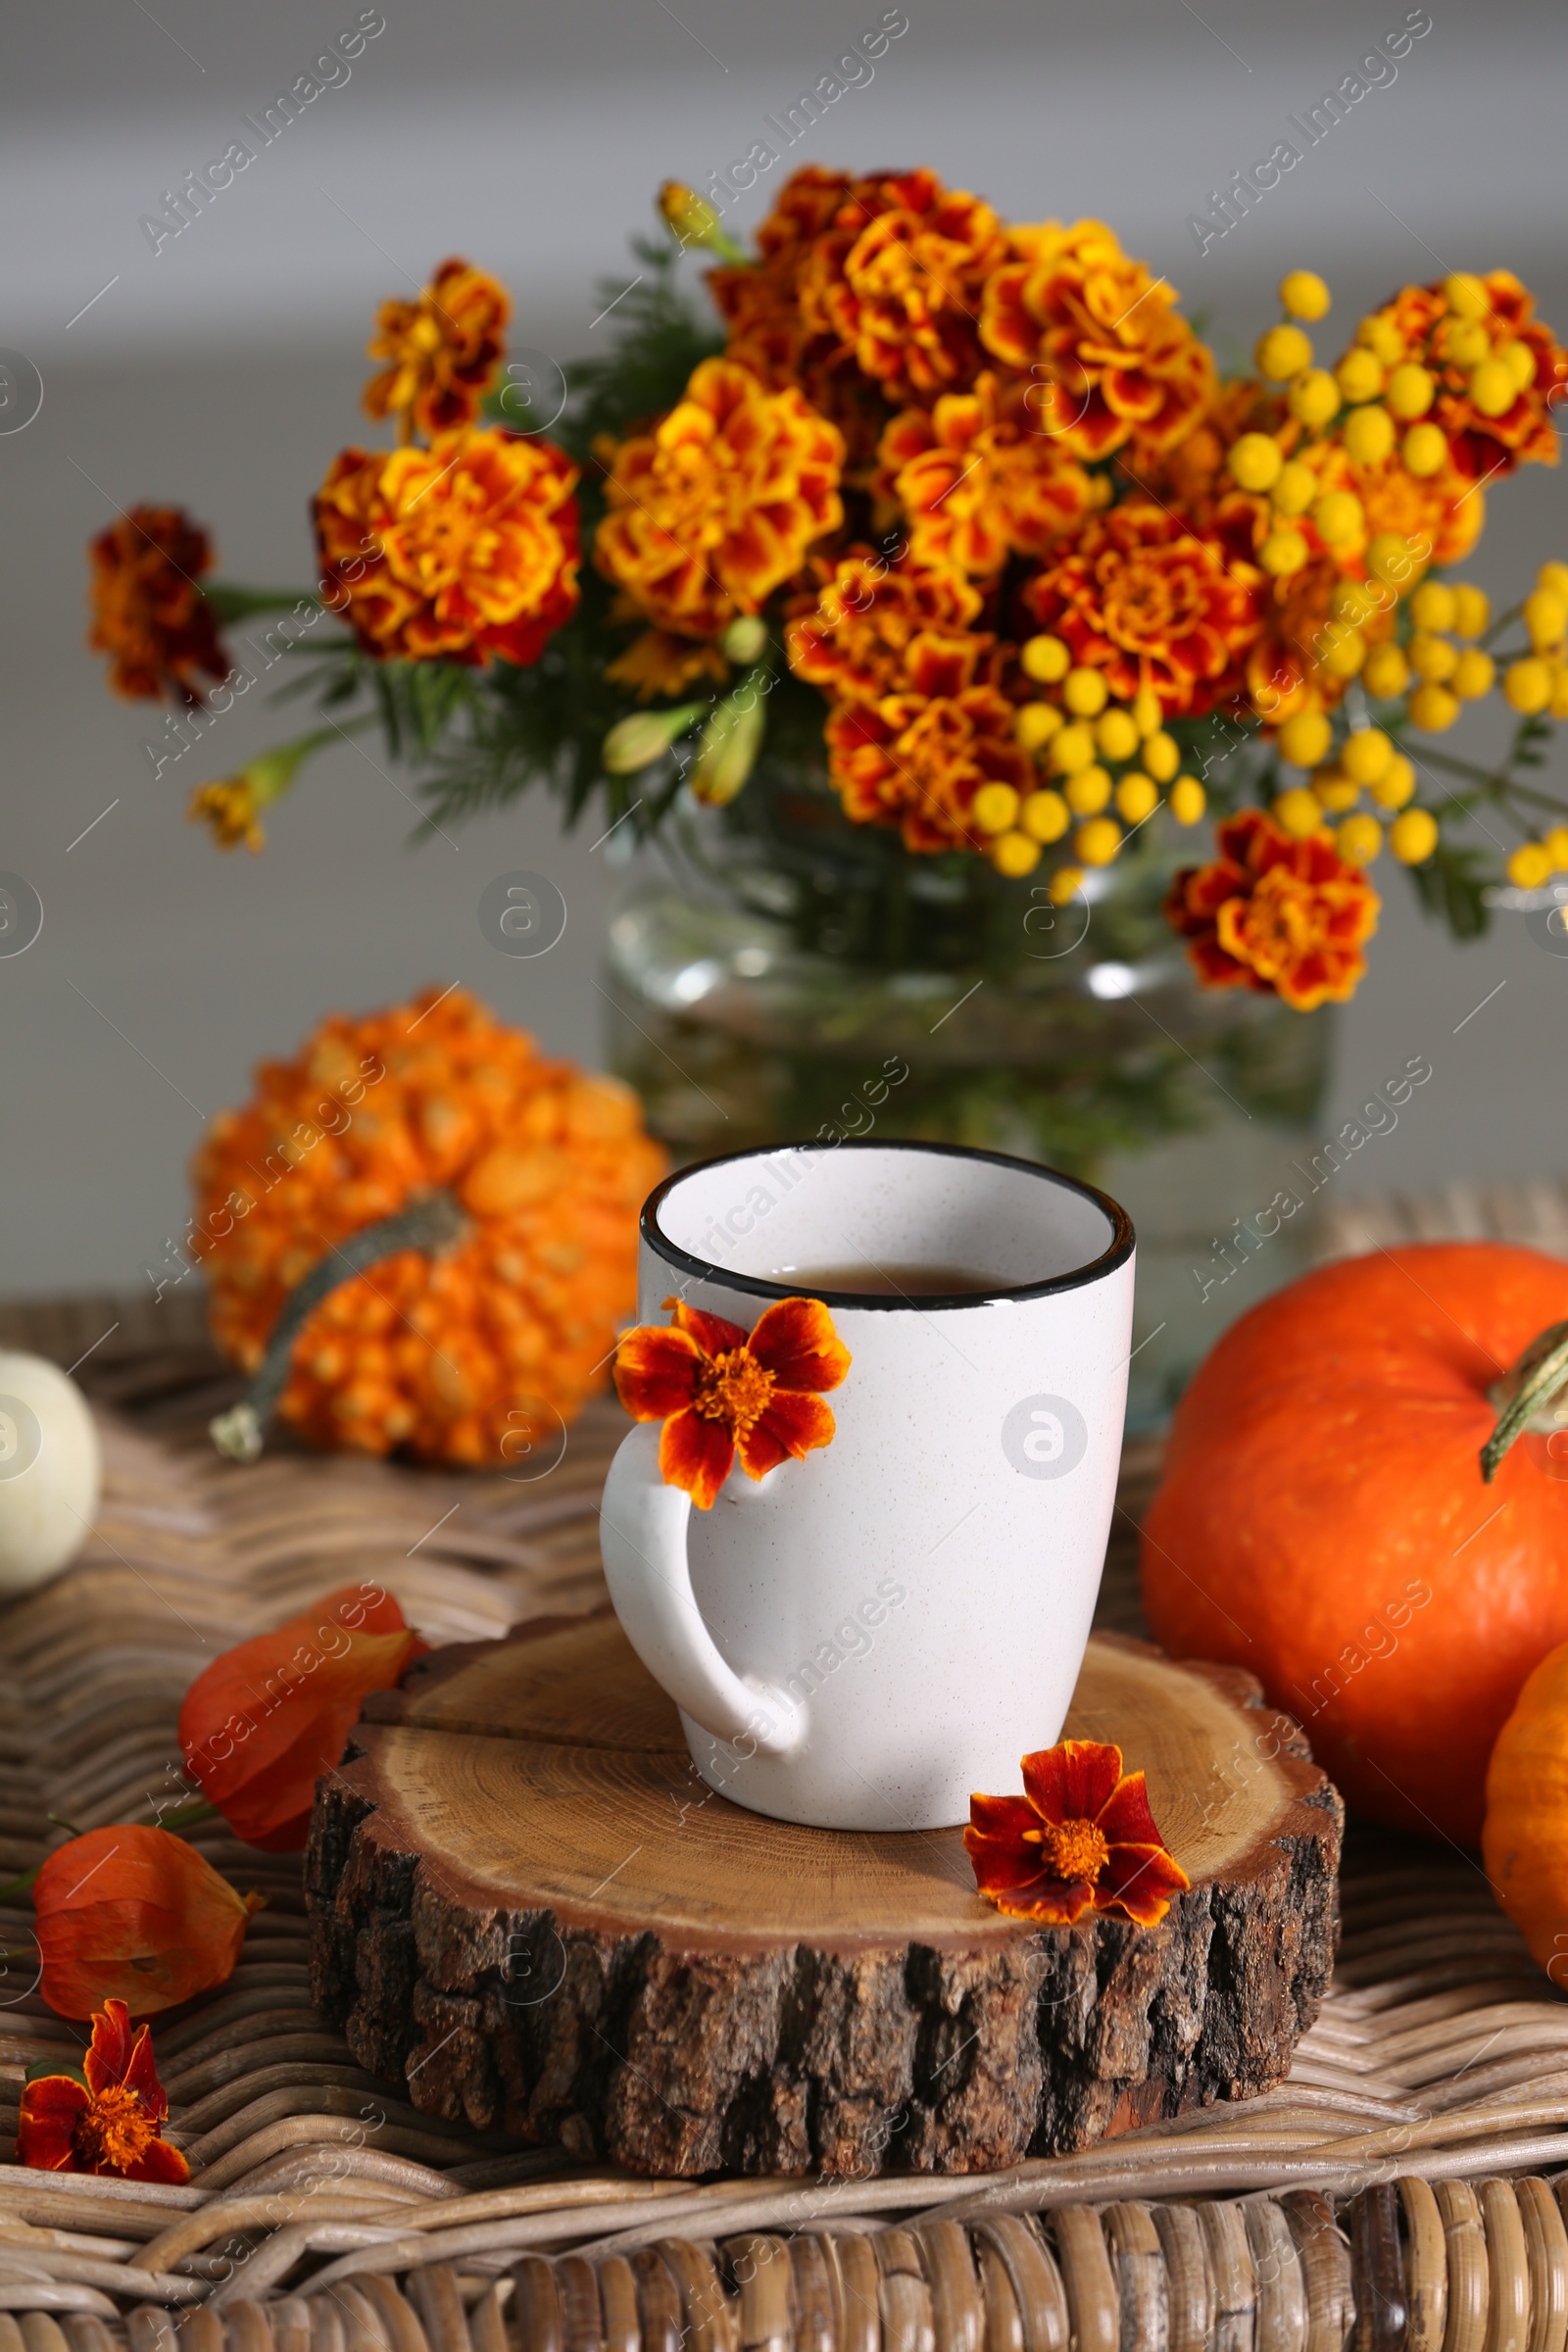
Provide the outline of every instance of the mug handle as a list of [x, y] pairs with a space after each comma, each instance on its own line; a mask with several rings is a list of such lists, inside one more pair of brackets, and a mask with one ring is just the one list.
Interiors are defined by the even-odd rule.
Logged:
[[681, 1710], [712, 1737], [732, 1741], [749, 1736], [759, 1753], [779, 1758], [794, 1752], [804, 1743], [804, 1712], [778, 1687], [739, 1676], [722, 1656], [702, 1616], [692, 1588], [687, 1544], [691, 1499], [684, 1491], [663, 1482], [658, 1465], [662, 1425], [653, 1422], [637, 1425], [619, 1446], [605, 1483], [600, 1524], [603, 1560], [612, 1601], [622, 1627], [643, 1663]]

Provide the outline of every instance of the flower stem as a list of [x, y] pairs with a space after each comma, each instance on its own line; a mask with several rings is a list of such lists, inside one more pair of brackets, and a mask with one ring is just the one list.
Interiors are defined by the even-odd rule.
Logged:
[[235, 1461], [254, 1462], [262, 1452], [266, 1431], [289, 1376], [293, 1345], [309, 1315], [340, 1284], [385, 1258], [412, 1248], [432, 1255], [456, 1243], [465, 1229], [461, 1209], [450, 1192], [436, 1191], [419, 1198], [398, 1212], [359, 1230], [340, 1244], [331, 1246], [288, 1297], [273, 1329], [265, 1358], [242, 1401], [208, 1425], [217, 1449]]
[[1491, 1400], [1502, 1408], [1493, 1433], [1481, 1450], [1480, 1459], [1484, 1483], [1490, 1484], [1506, 1452], [1535, 1417], [1568, 1383], [1568, 1322], [1560, 1322], [1539, 1334], [1491, 1393]]

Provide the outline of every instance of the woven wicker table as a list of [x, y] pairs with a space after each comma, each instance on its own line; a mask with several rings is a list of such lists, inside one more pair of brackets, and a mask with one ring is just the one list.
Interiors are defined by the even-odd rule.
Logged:
[[[191, 2185], [166, 2189], [0, 2168], [0, 2352], [673, 2352], [689, 2335], [697, 2352], [978, 2352], [1215, 2346], [1415, 2345], [1561, 2352], [1568, 2338], [1568, 2232], [1544, 2171], [1568, 2164], [1568, 2006], [1533, 1966], [1468, 1853], [1372, 1834], [1351, 1835], [1343, 1876], [1344, 1936], [1331, 1990], [1285, 2084], [1245, 2106], [1217, 2105], [1066, 2158], [1025, 2162], [993, 2177], [652, 2181], [431, 2120], [364, 2070], [311, 2009], [299, 1859], [259, 1855], [211, 1823], [191, 1833], [219, 1869], [268, 1895], [231, 1983], [159, 2022], [158, 2048]], [[553, 1475], [531, 1484], [276, 1451], [248, 1474], [221, 1465], [204, 1446], [204, 1421], [233, 1391], [203, 1338], [196, 1301], [170, 1294], [160, 1306], [89, 1299], [0, 1313], [0, 1339], [74, 1363], [101, 1415], [109, 1479], [98, 1533], [67, 1576], [0, 1617], [0, 1877], [24, 1868], [57, 1837], [50, 1813], [83, 1826], [144, 1816], [178, 1769], [174, 1723], [182, 1690], [211, 1654], [353, 1577], [383, 1582], [431, 1642], [472, 1641], [602, 1598], [593, 1514], [618, 1417], [595, 1407]], [[19, 1964], [0, 1980], [0, 2146], [11, 2138], [25, 2066], [84, 2038], [44, 2007]], [[1147, 1446], [1130, 1450], [1099, 1623], [1138, 1633], [1132, 1533], [1155, 1464]], [[25, 1950], [29, 1913], [0, 1913], [0, 1943]]]

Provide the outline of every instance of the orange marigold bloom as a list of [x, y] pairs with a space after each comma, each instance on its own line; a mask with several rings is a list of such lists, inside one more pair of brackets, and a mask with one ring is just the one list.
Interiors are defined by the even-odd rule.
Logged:
[[242, 1897], [190, 1843], [167, 1831], [142, 1825], [118, 1825], [88, 1832], [52, 1851], [41, 1867], [34, 1885], [35, 1930], [42, 1965], [40, 1990], [46, 2003], [67, 2018], [88, 2018], [109, 1996], [126, 2003], [137, 2016], [156, 2014], [228, 1979], [238, 1960], [248, 1919], [264, 1898]]
[[389, 363], [366, 387], [362, 404], [372, 418], [396, 415], [406, 436], [413, 425], [432, 436], [474, 421], [499, 365], [512, 304], [501, 282], [457, 257], [445, 261], [416, 300], [392, 299], [379, 308], [376, 333], [367, 348], [367, 357]]
[[395, 1687], [413, 1660], [429, 1646], [406, 1624], [397, 1600], [374, 1586], [346, 1586], [282, 1625], [222, 1653], [192, 1684], [180, 1708], [178, 1734], [186, 1771], [239, 1838], [265, 1851], [301, 1851], [307, 1842], [316, 1780], [336, 1766], [368, 1693]]
[[1218, 858], [1205, 866], [1184, 868], [1176, 875], [1163, 909], [1173, 928], [1189, 941], [1188, 955], [1202, 984], [1212, 987], [1241, 987], [1280, 997], [1295, 1009], [1307, 1012], [1325, 1002], [1348, 1002], [1366, 967], [1363, 945], [1376, 929], [1381, 901], [1361, 870], [1341, 858], [1326, 835], [1294, 841], [1264, 812], [1250, 808], [1217, 827]]
[[930, 410], [908, 409], [889, 422], [878, 450], [884, 476], [908, 519], [908, 549], [916, 564], [949, 565], [982, 578], [999, 572], [1012, 553], [1038, 558], [1091, 509], [1095, 486], [1082, 466], [1029, 416], [1025, 385], [1001, 386], [994, 370], [982, 371], [972, 393], [945, 393]]
[[1144, 685], [1153, 689], [1165, 712], [1198, 716], [1239, 690], [1247, 655], [1263, 623], [1262, 572], [1163, 507], [1136, 497], [1086, 524], [1070, 551], [1027, 585], [1024, 602], [1041, 626], [1064, 638], [1077, 664], [1102, 669], [1112, 696], [1130, 701]]
[[613, 1378], [623, 1407], [638, 1421], [662, 1421], [659, 1460], [663, 1481], [688, 1493], [700, 1510], [710, 1509], [737, 1456], [748, 1478], [760, 1480], [780, 1463], [830, 1444], [836, 1430], [833, 1412], [819, 1398], [842, 1383], [853, 1359], [836, 1334], [828, 1309], [816, 1299], [790, 1298], [766, 1307], [752, 1331], [669, 1298], [662, 1302], [674, 1315], [668, 1327], [637, 1327], [623, 1335], [616, 1349]]
[[754, 614], [776, 588], [800, 569], [811, 543], [843, 522], [839, 484], [844, 452], [843, 436], [793, 388], [770, 394], [751, 371], [726, 360], [709, 360], [695, 369], [684, 398], [652, 432], [621, 443], [606, 487], [609, 511], [595, 537], [594, 562], [659, 626], [692, 636], [716, 637], [738, 613]]
[[785, 631], [786, 653], [795, 675], [843, 699], [875, 700], [904, 680], [910, 647], [920, 634], [954, 635], [969, 627], [983, 608], [980, 592], [955, 571], [926, 569], [906, 559], [893, 564], [867, 548], [856, 547], [838, 561], [815, 599], [800, 598]]
[[112, 1997], [92, 2018], [92, 2035], [79, 2074], [45, 2075], [29, 2079], [22, 2091], [17, 2159], [24, 2166], [59, 2173], [121, 2177], [132, 2180], [182, 2183], [190, 2178], [186, 2157], [161, 2134], [170, 2105], [156, 2070], [149, 2028], [143, 2024], [132, 2038], [126, 2003]]
[[466, 1224], [459, 1241], [434, 1256], [407, 1249], [337, 1288], [311, 1312], [295, 1342], [279, 1413], [313, 1445], [516, 1469], [527, 1445], [549, 1442], [545, 1408], [568, 1419], [600, 1386], [617, 1327], [636, 1306], [636, 1213], [666, 1162], [644, 1132], [637, 1099], [620, 1083], [540, 1055], [530, 1036], [498, 1020], [468, 992], [430, 990], [414, 1002], [357, 1018], [330, 1015], [291, 1059], [262, 1065], [250, 1102], [216, 1118], [194, 1160], [196, 1252], [203, 1262], [213, 1335], [225, 1356], [254, 1373], [288, 1295], [331, 1247], [443, 1187], [456, 1197]]
[[1476, 407], [1469, 387], [1476, 361], [1455, 356], [1451, 346], [1464, 322], [1452, 312], [1445, 282], [1402, 287], [1379, 316], [1391, 320], [1406, 344], [1407, 357], [1430, 368], [1438, 380], [1430, 416], [1447, 435], [1455, 466], [1467, 482], [1505, 476], [1523, 463], [1557, 464], [1561, 406], [1568, 397], [1568, 355], [1549, 327], [1535, 318], [1535, 300], [1512, 270], [1496, 270], [1481, 277], [1490, 307], [1480, 321], [1494, 350], [1514, 341], [1524, 344], [1534, 358], [1534, 370], [1503, 414], [1490, 416]]
[[844, 194], [826, 230], [813, 236], [796, 280], [802, 319], [807, 332], [829, 334], [853, 353], [859, 368], [894, 399], [920, 401], [972, 379], [982, 360], [975, 327], [986, 278], [1006, 258], [1006, 237], [992, 208], [970, 194], [947, 190], [933, 172], [921, 170], [858, 179]]
[[200, 675], [221, 680], [229, 668], [214, 614], [199, 582], [215, 561], [208, 534], [179, 508], [143, 505], [133, 509], [91, 541], [90, 648], [111, 655], [111, 685], [125, 699], [156, 699], [162, 696], [190, 705], [201, 705]]
[[430, 447], [372, 453], [351, 448], [336, 458], [313, 505], [327, 603], [345, 616], [365, 651], [379, 660], [447, 660], [474, 665], [499, 657], [520, 666], [533, 662], [578, 602], [577, 471], [564, 452], [547, 441], [481, 428], [461, 428], [437, 437]]
[[852, 175], [809, 165], [793, 174], [783, 185], [774, 208], [758, 230], [759, 263], [710, 270], [707, 282], [729, 330], [724, 356], [751, 370], [769, 391], [798, 387], [817, 412], [835, 422], [846, 442], [846, 468], [858, 472], [870, 462], [886, 414], [875, 384], [862, 374], [836, 330], [808, 324], [800, 310], [799, 279], [814, 239], [827, 231], [854, 184]]
[[830, 778], [851, 820], [899, 827], [906, 848], [918, 854], [981, 848], [987, 838], [970, 827], [974, 795], [989, 781], [1003, 781], [1027, 794], [1035, 780], [1032, 761], [1013, 737], [1014, 706], [996, 688], [995, 675], [1001, 657], [990, 639], [970, 633], [945, 636], [928, 630], [910, 642], [901, 688], [872, 701], [844, 702], [825, 725]]
[[607, 664], [604, 674], [608, 681], [633, 689], [641, 702], [678, 697], [686, 688], [704, 679], [722, 685], [729, 675], [729, 666], [720, 649], [711, 642], [696, 641], [650, 627], [639, 634], [615, 660]]
[[1065, 229], [1054, 221], [1012, 231], [1014, 255], [986, 279], [980, 334], [986, 349], [1010, 366], [1037, 375], [1040, 429], [1059, 436], [1068, 451], [1099, 459], [1134, 440], [1147, 451], [1167, 451], [1195, 426], [1215, 390], [1215, 368], [1206, 347], [1174, 310], [1175, 290], [1152, 277], [1144, 264], [1125, 256], [1112, 230], [1097, 220], [1084, 220]]
[[1154, 1925], [1164, 1918], [1173, 1895], [1192, 1882], [1164, 1845], [1150, 1808], [1144, 1772], [1124, 1775], [1121, 1749], [1112, 1744], [1067, 1740], [1021, 1758], [1023, 1796], [973, 1795], [964, 1839], [980, 1893], [1007, 1915], [1053, 1925], [1072, 1924], [1091, 1912], [1120, 1916], [1141, 1925]]

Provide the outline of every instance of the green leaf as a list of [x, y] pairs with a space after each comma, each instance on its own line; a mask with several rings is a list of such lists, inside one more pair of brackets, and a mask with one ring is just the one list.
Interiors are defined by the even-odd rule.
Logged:
[[1489, 928], [1492, 913], [1483, 894], [1494, 876], [1488, 854], [1476, 848], [1443, 840], [1427, 862], [1407, 869], [1424, 912], [1446, 922], [1455, 938], [1464, 942], [1481, 937]]
[[84, 2090], [88, 2088], [80, 2060], [64, 2050], [59, 2056], [35, 2061], [28, 2064], [24, 2078], [24, 2085], [47, 2079], [65, 2077], [78, 2083]]

